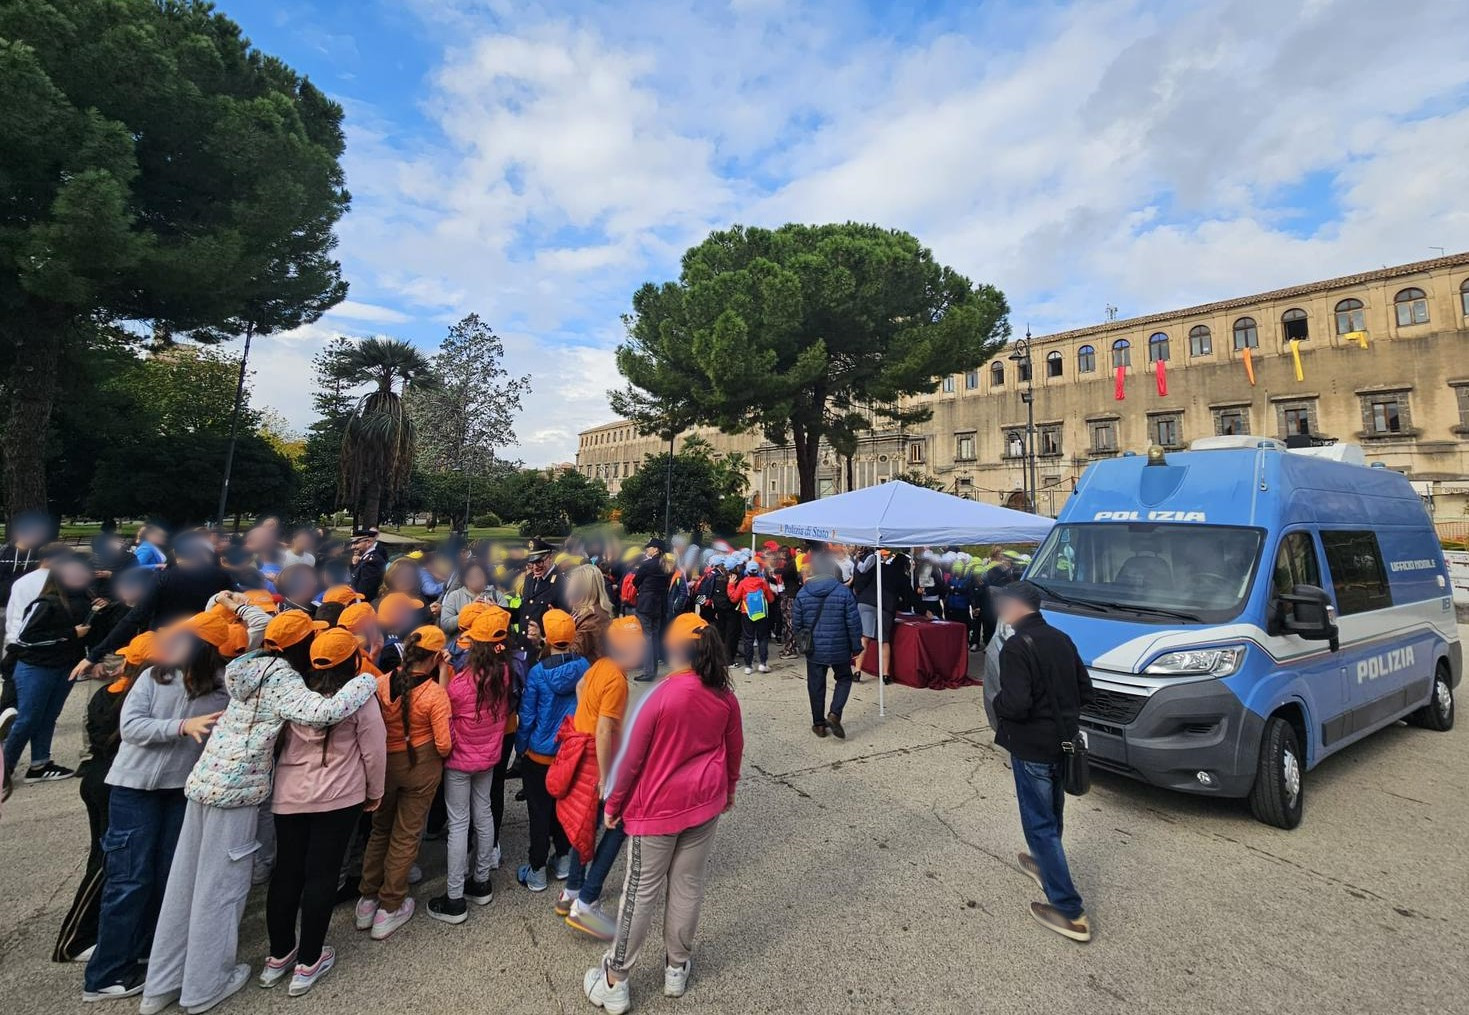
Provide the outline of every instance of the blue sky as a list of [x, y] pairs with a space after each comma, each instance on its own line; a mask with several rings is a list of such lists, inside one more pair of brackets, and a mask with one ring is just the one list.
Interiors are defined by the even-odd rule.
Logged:
[[257, 46], [286, 60], [346, 106], [349, 147], [345, 165], [355, 204], [339, 230], [351, 299], [315, 325], [261, 342], [254, 402], [279, 408], [297, 427], [309, 422], [308, 360], [328, 335], [394, 334], [433, 348], [450, 322], [475, 310], [505, 337], [510, 368], [535, 375], [515, 452], [531, 465], [572, 459], [577, 430], [610, 419], [604, 392], [618, 382], [612, 356], [634, 288], [676, 276], [679, 254], [716, 227], [857, 219], [913, 231], [945, 262], [1008, 293], [1014, 326], [1039, 333], [1096, 322], [1110, 303], [1129, 316], [1434, 255], [1432, 248], [1469, 249], [1469, 9], [1439, 0], [1113, 0], [889, 3], [758, 0], [535, 4], [501, 0], [318, 0], [308, 4], [220, 0]]

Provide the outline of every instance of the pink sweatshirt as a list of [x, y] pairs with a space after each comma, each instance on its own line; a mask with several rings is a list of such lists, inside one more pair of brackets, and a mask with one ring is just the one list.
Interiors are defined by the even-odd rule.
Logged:
[[503, 752], [505, 729], [509, 715], [508, 702], [502, 703], [497, 716], [487, 704], [483, 710], [476, 710], [477, 691], [474, 677], [467, 668], [455, 673], [446, 688], [451, 707], [450, 726], [453, 744], [445, 763], [447, 769], [471, 773], [491, 770], [500, 761]]
[[605, 805], [606, 814], [620, 817], [629, 835], [670, 835], [701, 825], [722, 813], [733, 800], [740, 773], [743, 745], [741, 709], [735, 694], [707, 689], [693, 672], [685, 671], [671, 675], [645, 698], [638, 708], [612, 774], [612, 788]]
[[340, 809], [383, 797], [386, 760], [386, 726], [375, 695], [352, 715], [334, 726], [322, 729], [292, 723], [287, 725], [281, 739], [284, 746], [276, 763], [272, 811], [280, 814], [317, 813]]

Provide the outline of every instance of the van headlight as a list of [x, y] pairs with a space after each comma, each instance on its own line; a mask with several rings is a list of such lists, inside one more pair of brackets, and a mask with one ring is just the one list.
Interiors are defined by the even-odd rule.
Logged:
[[1243, 661], [1246, 651], [1244, 646], [1228, 646], [1170, 652], [1155, 658], [1143, 671], [1148, 674], [1170, 676], [1195, 675], [1206, 675], [1220, 677], [1229, 676], [1238, 670]]

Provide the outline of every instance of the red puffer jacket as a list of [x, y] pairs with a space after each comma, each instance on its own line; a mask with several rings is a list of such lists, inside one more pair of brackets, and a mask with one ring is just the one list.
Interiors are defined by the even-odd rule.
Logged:
[[598, 792], [599, 769], [594, 736], [576, 731], [572, 719], [568, 715], [557, 734], [558, 749], [546, 777], [547, 790], [556, 801], [557, 816], [570, 842], [584, 862], [589, 862], [594, 850], [599, 801]]

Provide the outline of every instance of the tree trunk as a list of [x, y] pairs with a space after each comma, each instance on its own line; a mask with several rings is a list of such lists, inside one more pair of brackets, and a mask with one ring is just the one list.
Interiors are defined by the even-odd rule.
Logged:
[[796, 456], [799, 484], [799, 499], [802, 503], [815, 500], [817, 496], [816, 483], [816, 472], [818, 463], [820, 435], [809, 432], [803, 423], [792, 422], [792, 437]]
[[48, 510], [45, 463], [45, 447], [53, 406], [63, 338], [67, 325], [65, 317], [38, 313], [11, 319], [15, 330], [8, 336], [15, 349], [12, 374], [7, 380], [10, 401], [0, 449], [4, 457], [3, 473], [7, 513], [11, 524], [23, 512]]
[[378, 527], [380, 521], [383, 497], [382, 480], [380, 476], [374, 474], [364, 479], [361, 509], [361, 528], [368, 528]]

